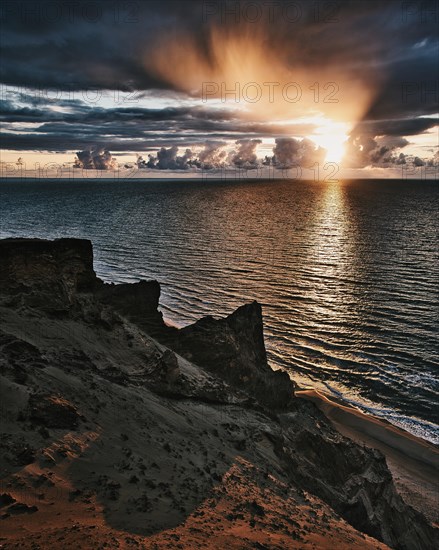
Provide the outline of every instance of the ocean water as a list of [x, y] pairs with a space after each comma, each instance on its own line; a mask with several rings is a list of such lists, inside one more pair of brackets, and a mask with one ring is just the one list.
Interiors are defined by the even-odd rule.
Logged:
[[360, 180], [335, 183], [296, 181], [243, 181], [238, 183], [207, 181], [20, 181], [0, 180], [0, 238], [21, 236], [47, 238], [67, 236], [93, 240], [96, 272], [106, 281], [125, 282], [154, 278], [162, 284], [162, 312], [172, 323], [183, 326], [207, 314], [223, 317], [245, 302], [256, 299], [263, 304], [266, 344], [271, 366], [287, 370], [300, 385], [321, 388], [435, 443], [439, 443], [438, 410], [439, 378], [439, 186], [437, 182]]

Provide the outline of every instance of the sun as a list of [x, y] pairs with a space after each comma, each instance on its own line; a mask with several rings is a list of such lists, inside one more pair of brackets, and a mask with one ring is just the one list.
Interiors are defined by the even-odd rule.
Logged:
[[344, 123], [325, 120], [325, 122], [318, 126], [313, 135], [309, 137], [318, 145], [326, 150], [326, 154], [325, 161], [328, 162], [340, 163], [344, 157], [346, 141], [348, 140], [348, 125]]

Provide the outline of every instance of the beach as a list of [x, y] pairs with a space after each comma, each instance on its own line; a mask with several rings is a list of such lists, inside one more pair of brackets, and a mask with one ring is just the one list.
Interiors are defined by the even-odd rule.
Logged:
[[370, 414], [366, 414], [355, 408], [320, 391], [312, 389], [296, 390], [295, 395], [315, 403], [341, 434], [359, 443], [381, 451], [384, 455], [398, 490], [408, 504], [419, 510], [435, 524], [439, 523], [438, 507], [439, 501], [439, 485], [438, 481], [439, 451], [438, 447]]

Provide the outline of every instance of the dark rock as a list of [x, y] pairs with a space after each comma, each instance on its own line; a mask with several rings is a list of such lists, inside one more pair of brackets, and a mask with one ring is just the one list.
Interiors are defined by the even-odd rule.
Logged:
[[22, 514], [26, 513], [29, 514], [34, 513], [38, 511], [38, 507], [36, 506], [29, 506], [23, 503], [17, 503], [13, 504], [7, 509], [8, 513], [13, 514]]
[[158, 332], [166, 331], [166, 326], [163, 320], [163, 316], [158, 310], [160, 294], [160, 286], [158, 282], [154, 281], [141, 281], [137, 283], [113, 285], [107, 284], [101, 287], [95, 296], [103, 303], [109, 305], [113, 308], [121, 315], [137, 325], [148, 333], [152, 335]]
[[180, 370], [176, 354], [167, 348], [160, 357], [156, 365], [149, 374], [149, 379], [157, 390], [167, 391], [166, 389], [172, 391], [172, 386], [176, 383], [180, 376]]
[[35, 449], [29, 445], [25, 438], [18, 434], [9, 434], [2, 432], [0, 435], [0, 441], [1, 455], [6, 461], [6, 462], [15, 467], [20, 467], [25, 466], [34, 462], [36, 454], [36, 449]]
[[161, 358], [162, 371], [165, 378], [168, 383], [171, 384], [175, 383], [180, 375], [180, 371], [177, 358], [175, 354], [170, 350], [165, 350]]
[[189, 377], [182, 374], [176, 354], [167, 348], [158, 359], [153, 367], [149, 369], [146, 376], [148, 386], [151, 390], [160, 395], [175, 399], [195, 399], [201, 402], [220, 404], [239, 404], [245, 406], [258, 407], [257, 403], [243, 392], [238, 391], [231, 387], [223, 380], [214, 376], [205, 375], [202, 380]]
[[245, 439], [238, 439], [240, 440], [236, 440], [234, 445], [237, 450], [242, 451], [246, 450], [247, 447]]
[[438, 534], [427, 522], [423, 516], [405, 504], [397, 492], [384, 457], [380, 452], [361, 446], [342, 436], [332, 428], [320, 411], [304, 407], [302, 411], [296, 411], [294, 420], [289, 413], [285, 415], [283, 435], [275, 441], [275, 452], [282, 461], [284, 471], [288, 473], [295, 485], [319, 497], [330, 506], [355, 528], [397, 549], [417, 549], [432, 548], [436, 546]]
[[25, 369], [21, 366], [15, 366], [14, 369], [14, 381], [18, 384], [23, 385], [26, 383], [28, 379], [28, 375]]
[[80, 415], [75, 406], [62, 397], [50, 395], [35, 394], [29, 397], [30, 418], [35, 422], [41, 424], [46, 428], [67, 429], [76, 430], [80, 419]]
[[50, 434], [46, 427], [45, 426], [41, 426], [38, 430], [39, 434], [44, 438], [42, 439], [48, 439], [50, 438]]
[[38, 308], [50, 313], [58, 314], [65, 313], [69, 308], [77, 291], [92, 291], [100, 282], [93, 270], [93, 254], [91, 242], [87, 240], [77, 239], [59, 239], [52, 241], [36, 239], [6, 239], [0, 241], [0, 255], [2, 259], [0, 266], [0, 295], [5, 294], [16, 297], [15, 301], [8, 301], [9, 305], [24, 303], [28, 306]]
[[253, 502], [249, 505], [249, 509], [250, 511], [253, 515], [264, 516], [265, 516], [265, 511], [263, 507], [264, 506], [259, 505], [256, 501], [251, 501]]
[[96, 278], [93, 268], [93, 253], [91, 241], [83, 239], [71, 239], [63, 238], [52, 241], [36, 239], [19, 239], [0, 239], [0, 251], [2, 258], [2, 262], [0, 266], [0, 283], [4, 290], [14, 285], [21, 284], [25, 286], [42, 283], [62, 281], [68, 286], [79, 290], [87, 288], [93, 288]]
[[24, 466], [30, 464], [34, 462], [36, 453], [35, 449], [27, 445], [22, 446], [24, 447], [18, 447], [15, 454], [11, 458], [11, 462], [15, 465], [20, 466]]
[[39, 349], [32, 344], [14, 336], [0, 331], [0, 351], [2, 355], [6, 360], [7, 364], [14, 369], [14, 378], [17, 383], [24, 384], [27, 379], [27, 372], [30, 367], [43, 368], [47, 366], [47, 362], [43, 357]]
[[0, 507], [2, 507], [6, 506], [15, 502], [15, 499], [8, 493], [4, 493], [0, 494]]
[[242, 306], [226, 318], [216, 320], [211, 317], [206, 317], [197, 322], [178, 331], [172, 347], [182, 356], [206, 369], [212, 373], [221, 377], [231, 385], [246, 393], [270, 409], [281, 409], [290, 406], [294, 399], [294, 384], [286, 372], [280, 371], [273, 371], [268, 364], [263, 334], [263, 323], [261, 306], [256, 302]]
[[82, 495], [83, 495], [83, 491], [79, 489], [75, 489], [74, 491], [70, 491], [69, 494], [69, 500], [70, 502], [73, 501]]
[[118, 368], [113, 366], [108, 366], [105, 370], [101, 371], [101, 375], [112, 382], [122, 386], [126, 386], [129, 380], [127, 375]]

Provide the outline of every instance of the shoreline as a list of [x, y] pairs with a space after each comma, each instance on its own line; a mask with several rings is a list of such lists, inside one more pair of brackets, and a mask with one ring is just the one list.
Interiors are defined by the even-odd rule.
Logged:
[[[419, 434], [415, 429], [411, 430], [410, 427], [406, 427], [402, 424], [395, 423], [386, 417], [375, 413], [373, 408], [370, 408], [371, 405], [365, 404], [359, 401], [355, 402], [346, 397], [341, 391], [338, 395], [331, 392], [331, 387], [327, 390], [318, 388], [310, 385], [306, 385], [302, 386], [298, 383], [295, 393], [300, 396], [299, 393], [314, 392], [317, 394], [315, 397], [319, 399], [323, 399], [352, 411], [356, 411], [363, 415], [374, 419], [386, 426], [392, 427], [397, 431], [414, 438], [431, 446], [439, 451], [439, 441], [436, 443], [433, 436], [429, 433], [425, 435]], [[423, 419], [416, 419], [421, 423], [434, 425], [434, 422]], [[402, 419], [411, 419], [412, 417], [401, 414]], [[383, 406], [390, 407], [390, 403], [383, 403]], [[380, 404], [372, 404], [372, 406], [378, 407]]]
[[384, 455], [399, 492], [406, 502], [425, 515], [432, 523], [439, 524], [439, 513], [438, 509], [439, 493], [438, 473], [439, 463], [439, 450], [436, 445], [392, 424], [387, 421], [361, 411], [316, 389], [300, 389], [295, 392], [296, 397], [302, 398], [312, 402], [322, 411], [338, 432], [359, 444], [381, 451]]

